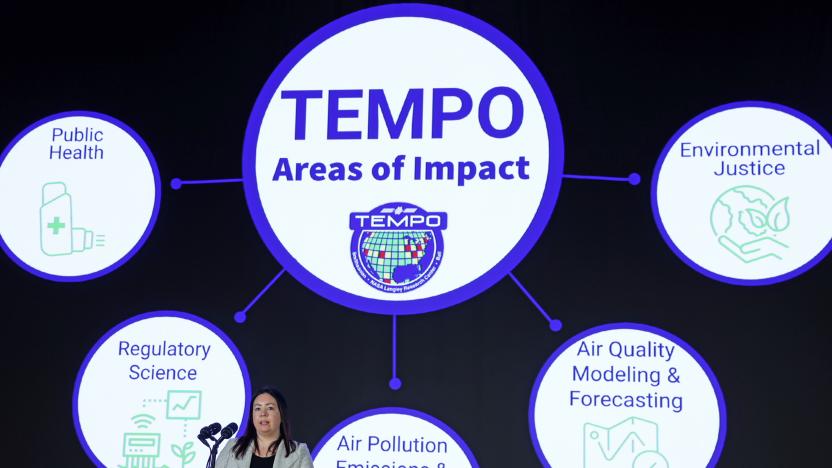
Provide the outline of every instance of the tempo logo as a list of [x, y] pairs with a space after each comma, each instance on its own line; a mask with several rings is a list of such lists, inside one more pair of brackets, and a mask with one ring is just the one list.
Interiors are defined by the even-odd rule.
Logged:
[[375, 208], [369, 212], [360, 212], [350, 213], [349, 227], [353, 232], [351, 247], [352, 261], [356, 271], [366, 283], [375, 288], [388, 293], [401, 293], [411, 291], [421, 286], [431, 279], [442, 260], [444, 248], [441, 231], [447, 228], [447, 212], [428, 212], [417, 206], [407, 203], [388, 203]]

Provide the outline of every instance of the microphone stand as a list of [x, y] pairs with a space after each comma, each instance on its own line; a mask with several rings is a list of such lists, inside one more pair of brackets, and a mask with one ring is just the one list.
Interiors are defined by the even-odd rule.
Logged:
[[237, 424], [232, 422], [220, 431], [221, 437], [218, 439], [210, 438], [215, 441], [215, 442], [211, 450], [207, 466], [207, 468], [215, 468], [216, 463], [217, 451], [220, 444], [224, 441], [230, 438], [238, 429]]
[[214, 439], [213, 437], [209, 437], [216, 443], [211, 448], [208, 463], [205, 468], [215, 468], [216, 463], [216, 459], [219, 445], [227, 438], [221, 437], [218, 439]]

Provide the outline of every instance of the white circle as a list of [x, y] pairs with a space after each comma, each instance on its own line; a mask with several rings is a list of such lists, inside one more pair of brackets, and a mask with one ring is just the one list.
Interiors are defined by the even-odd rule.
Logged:
[[[635, 461], [667, 459], [669, 466], [699, 468], [708, 466], [717, 448], [720, 431], [720, 408], [716, 391], [704, 369], [682, 346], [658, 334], [634, 329], [612, 329], [590, 334], [568, 346], [551, 364], [541, 379], [533, 404], [534, 434], [542, 454], [552, 468], [593, 467], [632, 468]], [[617, 358], [619, 346], [644, 352], [644, 356]], [[674, 375], [680, 379], [678, 383], [673, 382]]]
[[[223, 425], [239, 421], [246, 411], [246, 378], [237, 357], [221, 337], [202, 324], [176, 316], [157, 316], [136, 321], [117, 331], [106, 339], [89, 359], [79, 381], [76, 400], [79, 435], [96, 459], [107, 467], [126, 466], [143, 456], [156, 457], [156, 466], [181, 466], [182, 458], [173, 453], [172, 445], [183, 447], [190, 442], [186, 452], [194, 452], [201, 461], [208, 452], [196, 439], [200, 428], [217, 421]], [[156, 379], [158, 371], [167, 379]], [[164, 350], [165, 355], [156, 355], [160, 350]]]
[[[707, 273], [747, 282], [761, 281], [786, 275], [801, 269], [824, 251], [832, 238], [832, 217], [826, 216], [828, 200], [832, 199], [832, 184], [827, 183], [832, 170], [832, 148], [824, 136], [810, 124], [794, 115], [774, 108], [749, 106], [731, 108], [717, 112], [697, 122], [681, 134], [668, 150], [661, 166], [655, 190], [658, 217], [670, 241], [681, 254]], [[762, 170], [771, 174], [756, 174]]]
[[31, 129], [10, 148], [0, 167], [0, 199], [10, 201], [0, 205], [0, 236], [12, 255], [32, 272], [44, 274], [55, 279], [66, 279], [90, 277], [125, 260], [146, 235], [156, 204], [157, 183], [150, 156], [136, 139], [121, 127], [105, 119], [84, 115], [73, 115], [50, 120]]
[[365, 416], [350, 422], [333, 433], [316, 452], [314, 460], [315, 465], [323, 467], [372, 466], [403, 466], [462, 468], [475, 466], [455, 439], [443, 429], [421, 417], [397, 412], [382, 413]]
[[[358, 24], [331, 37], [307, 53], [284, 78], [266, 108], [256, 145], [256, 185], [266, 218], [283, 247], [306, 271], [337, 289], [363, 298], [399, 301], [431, 298], [465, 286], [494, 268], [520, 241], [538, 211], [549, 173], [550, 147], [545, 115], [529, 80], [511, 58], [484, 37], [450, 22], [420, 17], [392, 17]], [[434, 276], [422, 286], [404, 293], [390, 294], [370, 286], [356, 273], [350, 254], [350, 212], [366, 212], [391, 201], [411, 203], [429, 212], [448, 212], [448, 227], [443, 231], [444, 257]], [[413, 138], [410, 114], [400, 138], [391, 138], [383, 117], [379, 117], [379, 139], [368, 139], [369, 89], [383, 89], [394, 117], [399, 115], [409, 89], [423, 89], [422, 138]], [[489, 137], [479, 125], [478, 108], [483, 94], [495, 87], [511, 87], [522, 97], [523, 119], [519, 131], [507, 138]], [[472, 97], [472, 110], [465, 119], [444, 122], [442, 138], [432, 138], [432, 98], [435, 88], [461, 88]], [[361, 163], [361, 179], [351, 181], [313, 180], [307, 167], [301, 180], [273, 180], [281, 157], [287, 159], [293, 169], [297, 163], [324, 163], [331, 173], [330, 163]], [[448, 162], [457, 170], [461, 161], [475, 162], [479, 171], [483, 161], [497, 162], [497, 180], [470, 180], [460, 186], [458, 180], [426, 180], [426, 162]], [[362, 98], [340, 98], [339, 108], [357, 110], [358, 117], [339, 120], [338, 131], [361, 131], [361, 140], [327, 139], [329, 90], [361, 89]], [[322, 90], [322, 98], [306, 100], [305, 139], [296, 139], [297, 100], [281, 98], [283, 91]], [[512, 106], [508, 97], [500, 96], [492, 100], [491, 112], [494, 128], [505, 129], [512, 118]], [[400, 153], [406, 156], [400, 179], [375, 180], [371, 167], [378, 162], [392, 163]], [[499, 178], [499, 164], [513, 160], [516, 165], [507, 168], [513, 180]], [[446, 112], [459, 109], [461, 100], [445, 97]], [[416, 180], [417, 156], [421, 158], [422, 175]], [[527, 164], [520, 179], [520, 156]]]

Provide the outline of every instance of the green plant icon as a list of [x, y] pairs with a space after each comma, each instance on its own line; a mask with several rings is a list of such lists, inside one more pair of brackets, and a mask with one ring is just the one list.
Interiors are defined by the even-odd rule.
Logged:
[[171, 444], [171, 451], [176, 457], [180, 459], [181, 463], [181, 468], [185, 468], [187, 464], [191, 463], [195, 459], [196, 455], [196, 451], [191, 450], [193, 447], [193, 442], [188, 442], [181, 446], [181, 447], [175, 444]]
[[791, 217], [789, 211], [789, 197], [778, 199], [762, 188], [749, 185], [741, 185], [729, 189], [718, 196], [711, 209], [710, 218], [711, 229], [721, 246], [744, 263], [750, 263], [769, 258], [781, 260], [789, 246], [776, 238], [781, 233], [787, 230], [791, 224]]

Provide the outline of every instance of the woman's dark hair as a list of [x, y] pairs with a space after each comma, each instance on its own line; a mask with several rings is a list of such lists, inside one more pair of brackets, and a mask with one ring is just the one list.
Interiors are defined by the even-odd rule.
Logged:
[[254, 400], [259, 396], [263, 394], [269, 394], [276, 400], [280, 418], [280, 437], [268, 447], [267, 453], [276, 453], [279, 444], [283, 442], [287, 457], [296, 450], [297, 445], [292, 438], [290, 428], [289, 418], [286, 400], [280, 392], [274, 388], [270, 387], [263, 387], [255, 392], [252, 396], [249, 407], [249, 419], [243, 434], [236, 442], [233, 448], [233, 452], [236, 458], [242, 458], [249, 446], [253, 443], [255, 452], [260, 450], [257, 443], [257, 435], [253, 419]]

